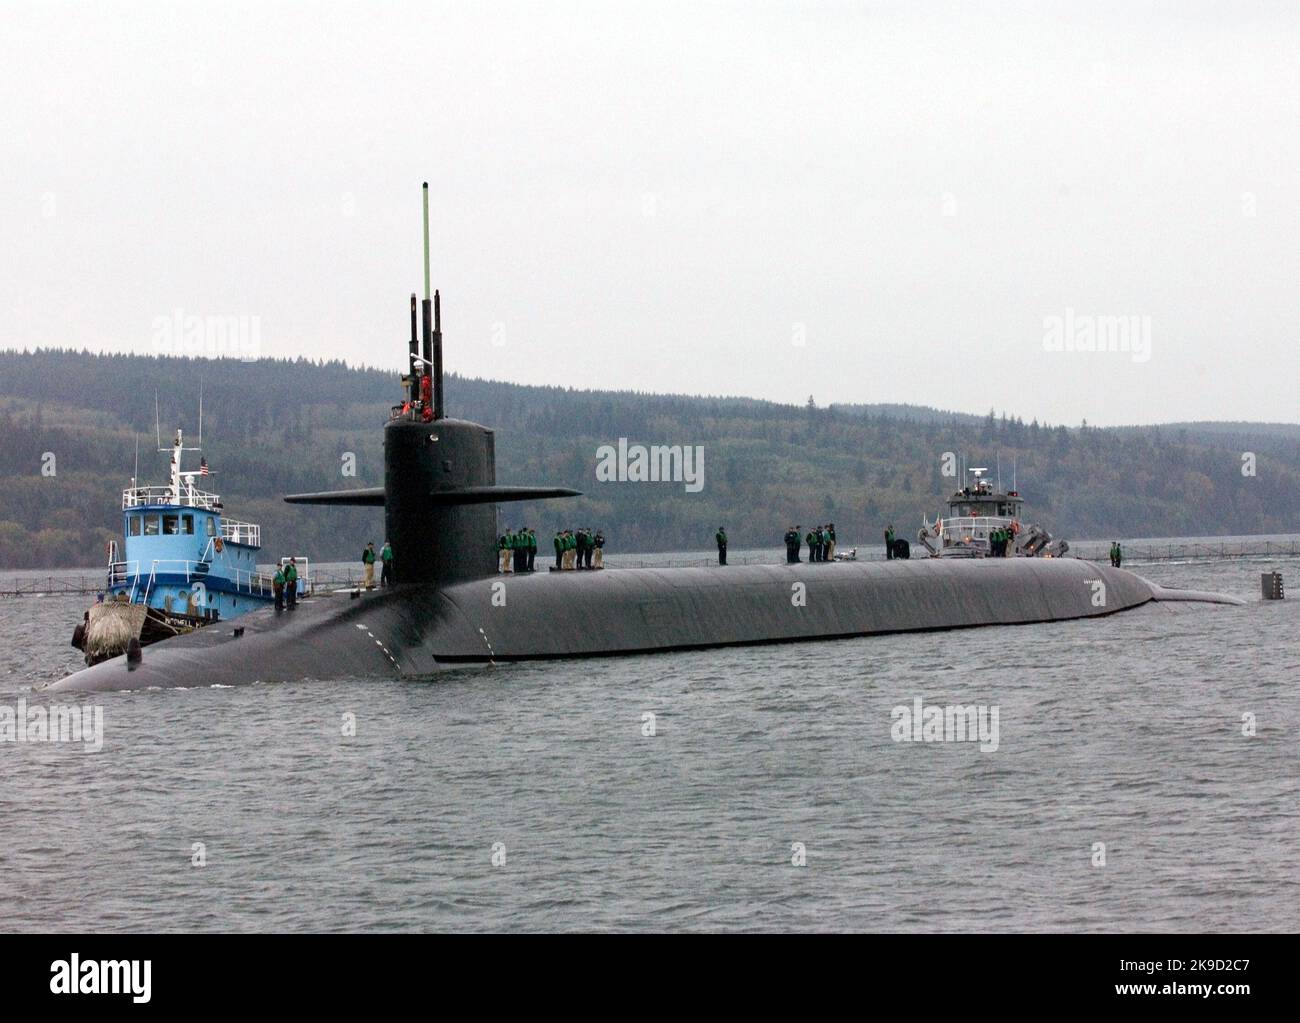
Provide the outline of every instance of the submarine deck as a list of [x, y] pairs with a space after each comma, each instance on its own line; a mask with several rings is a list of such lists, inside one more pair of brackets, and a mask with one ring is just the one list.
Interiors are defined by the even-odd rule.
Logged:
[[301, 601], [295, 610], [260, 610], [147, 648], [137, 665], [120, 656], [51, 684], [53, 691], [165, 688], [339, 677], [422, 677], [454, 664], [604, 656], [998, 625], [1028, 624], [1107, 615], [1157, 600], [1241, 601], [1213, 594], [1165, 590], [1127, 571], [1069, 559], [1014, 559], [983, 561], [928, 559], [912, 561], [675, 568], [491, 576], [444, 587], [412, 586], [368, 592], [356, 600], [341, 592]]

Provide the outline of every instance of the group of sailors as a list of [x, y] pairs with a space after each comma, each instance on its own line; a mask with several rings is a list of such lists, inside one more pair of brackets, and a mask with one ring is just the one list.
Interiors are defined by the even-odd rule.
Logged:
[[290, 609], [296, 607], [296, 601], [298, 586], [298, 573], [296, 565], [296, 558], [292, 557], [286, 563], [282, 563], [277, 569], [272, 581], [275, 609], [279, 611], [284, 609], [287, 605]]
[[373, 541], [369, 542], [363, 552], [361, 558], [363, 568], [365, 589], [374, 590], [374, 565], [377, 559], [381, 562], [381, 586], [387, 587], [393, 584], [393, 552], [390, 542], [386, 540], [377, 556]]
[[1119, 542], [1117, 541], [1112, 543], [1110, 550], [1110, 562], [1113, 567], [1121, 567], [1123, 555], [1122, 548]]
[[515, 572], [519, 573], [535, 571], [534, 567], [537, 549], [537, 540], [533, 528], [522, 527], [517, 530], [508, 529], [498, 538], [497, 545], [499, 560], [499, 572], [505, 573]]
[[606, 540], [601, 530], [592, 531], [590, 527], [583, 527], [576, 530], [564, 530], [557, 532], [553, 541], [555, 552], [555, 570], [603, 569], [603, 550]]
[[825, 562], [834, 560], [836, 541], [835, 523], [829, 523], [811, 528], [801, 537], [801, 527], [797, 525], [789, 527], [784, 536], [787, 555], [787, 563], [798, 563], [802, 560], [800, 556], [801, 542], [806, 542], [808, 548], [809, 562]]
[[[376, 552], [374, 541], [368, 542], [361, 555], [364, 589], [371, 590], [375, 589], [374, 567], [377, 560], [381, 565], [380, 585], [387, 588], [395, 583], [393, 565], [394, 557], [391, 543], [386, 540], [380, 551]], [[272, 580], [275, 609], [295, 608], [299, 589], [299, 575], [295, 557], [291, 557], [279, 565]]]
[[989, 533], [990, 557], [1007, 557], [1007, 552], [1013, 543], [1018, 527], [1014, 521], [1009, 527], [996, 527]]

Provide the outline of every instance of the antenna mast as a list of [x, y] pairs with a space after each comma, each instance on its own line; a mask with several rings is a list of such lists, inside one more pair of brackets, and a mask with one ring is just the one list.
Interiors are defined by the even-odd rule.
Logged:
[[426, 302], [430, 299], [430, 251], [429, 228], [429, 210], [428, 181], [423, 183], [423, 229], [424, 251], [424, 298]]
[[432, 377], [432, 417], [439, 420], [445, 416], [443, 393], [442, 345], [440, 317], [440, 295], [436, 293], [431, 296], [429, 207], [428, 181], [423, 183], [423, 216], [424, 272], [423, 326], [424, 335], [423, 356], [428, 371]]
[[[432, 387], [436, 389], [439, 385], [436, 378], [433, 354], [433, 338], [432, 305], [430, 295], [429, 242], [428, 213], [428, 182], [423, 182], [423, 200], [425, 292], [422, 302], [422, 320], [423, 334], [422, 357], [424, 364], [424, 371], [434, 377]], [[433, 400], [433, 408], [426, 407], [423, 414], [426, 420], [436, 417], [437, 400]]]

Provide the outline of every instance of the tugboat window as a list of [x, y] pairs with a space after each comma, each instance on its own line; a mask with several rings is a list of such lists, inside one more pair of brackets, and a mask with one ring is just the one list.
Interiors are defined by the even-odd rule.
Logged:
[[205, 522], [207, 536], [211, 537], [216, 536], [215, 519], [211, 517], [206, 517]]
[[187, 514], [182, 517], [183, 525], [183, 533], [186, 535], [194, 535], [194, 519], [193, 515]]
[[129, 516], [129, 536], [137, 536], [141, 535], [141, 526], [140, 515]]
[[154, 536], [159, 535], [160, 523], [159, 516], [154, 514], [144, 516], [144, 536]]
[[163, 515], [163, 535], [175, 535], [179, 534], [179, 517], [176, 515]]

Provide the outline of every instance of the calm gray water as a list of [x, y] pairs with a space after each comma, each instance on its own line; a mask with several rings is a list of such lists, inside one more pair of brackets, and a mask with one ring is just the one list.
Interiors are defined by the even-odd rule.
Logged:
[[[1259, 563], [1224, 562], [1138, 568], [1163, 585], [1224, 590], [1248, 599], [1246, 607], [1165, 604], [1088, 622], [456, 671], [426, 681], [331, 680], [300, 684], [98, 695], [106, 732], [100, 753], [70, 745], [0, 742], [0, 926], [8, 930], [328, 931], [339, 930], [1189, 930], [1300, 930], [1300, 560], [1278, 563], [1297, 596], [1282, 603], [1259, 600]], [[87, 597], [0, 599], [0, 705], [50, 701], [28, 689], [80, 666], [67, 640]], [[1001, 746], [987, 754], [971, 743], [898, 743], [890, 738], [892, 707], [924, 701], [998, 706]], [[804, 843], [806, 866], [792, 866], [792, 843]], [[1258, 735], [1242, 736], [1244, 713], [1255, 714]], [[204, 843], [207, 865], [192, 866], [193, 843]], [[342, 735], [344, 714], [356, 714], [356, 737]], [[644, 713], [656, 714], [656, 735], [642, 736]], [[1096, 842], [1105, 843], [1106, 866], [1092, 865]]]

